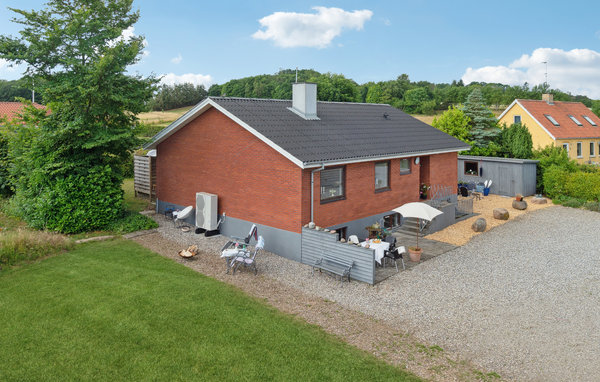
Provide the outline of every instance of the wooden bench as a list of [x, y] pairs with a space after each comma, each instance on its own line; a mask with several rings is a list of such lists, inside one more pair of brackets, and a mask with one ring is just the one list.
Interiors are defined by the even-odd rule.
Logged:
[[319, 271], [324, 271], [323, 270], [332, 274], [340, 276], [340, 281], [342, 284], [345, 276], [350, 283], [350, 274], [351, 270], [354, 265], [354, 261], [341, 259], [336, 259], [324, 256], [316, 260], [312, 267], [312, 273], [314, 276], [314, 270], [319, 268]]

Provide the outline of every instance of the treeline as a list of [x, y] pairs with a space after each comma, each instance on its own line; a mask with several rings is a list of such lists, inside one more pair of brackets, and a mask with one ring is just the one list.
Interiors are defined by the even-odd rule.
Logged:
[[[464, 103], [474, 88], [479, 88], [487, 105], [498, 108], [510, 104], [515, 98], [530, 99], [540, 99], [543, 93], [552, 92], [556, 101], [577, 101], [594, 108], [595, 112], [600, 111], [600, 102], [583, 95], [572, 95], [557, 89], [551, 89], [544, 85], [538, 85], [531, 87], [526, 83], [521, 86], [513, 86], [491, 83], [472, 83], [464, 86], [462, 80], [438, 84], [425, 81], [411, 81], [406, 73], [393, 80], [360, 84], [339, 74], [321, 73], [314, 70], [298, 70], [297, 76], [298, 82], [313, 82], [318, 84], [318, 99], [324, 101], [386, 103], [410, 113], [431, 114], [439, 110], [446, 110], [449, 106]], [[208, 91], [208, 96], [222, 96], [256, 98], [291, 99], [292, 84], [296, 79], [296, 70], [286, 69], [272, 75], [261, 75], [232, 80], [222, 85], [212, 85]]]
[[[17, 98], [24, 98], [30, 100], [32, 99], [32, 84], [30, 79], [22, 78], [18, 80], [9, 81], [0, 79], [0, 102], [13, 102], [17, 100]], [[36, 95], [35, 102], [42, 104], [42, 100], [40, 96]]]
[[164, 85], [160, 86], [149, 103], [149, 109], [157, 111], [174, 109], [194, 105], [205, 99], [208, 93], [203, 85], [196, 85], [189, 83], [183, 83], [185, 84]]

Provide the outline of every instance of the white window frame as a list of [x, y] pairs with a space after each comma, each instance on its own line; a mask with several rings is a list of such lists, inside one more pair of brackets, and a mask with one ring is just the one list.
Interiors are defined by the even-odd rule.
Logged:
[[[522, 123], [522, 119], [521, 115], [514, 115], [513, 118], [513, 122], [514, 124], [518, 123]], [[517, 123], [516, 119], [518, 116], [519, 120]]]
[[595, 150], [596, 146], [595, 142], [590, 142], [590, 155], [588, 156], [593, 157], [597, 156], [596, 155]]
[[[411, 174], [412, 170], [411, 159], [409, 158], [404, 158], [400, 159], [400, 175], [404, 175]], [[404, 163], [408, 163], [408, 170], [404, 169], [403, 171], [402, 165], [403, 161], [407, 161]]]
[[563, 149], [565, 149], [568, 155], [569, 153], [569, 143], [563, 143], [562, 145]]
[[582, 147], [583, 147], [582, 142], [577, 142], [577, 151], [576, 149], [577, 158], [583, 158], [583, 154]]
[[[375, 162], [374, 166], [375, 168], [375, 192], [377, 192], [386, 191], [391, 189], [390, 184], [390, 161], [383, 161], [379, 162]], [[377, 173], [377, 168], [378, 166], [382, 166], [385, 165], [385, 185], [378, 186], [377, 181], [381, 178], [378, 178]]]

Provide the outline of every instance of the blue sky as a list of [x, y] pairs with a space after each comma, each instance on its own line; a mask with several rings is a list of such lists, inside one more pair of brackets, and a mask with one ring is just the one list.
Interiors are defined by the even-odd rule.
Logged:
[[[323, 72], [340, 73], [360, 83], [393, 79], [406, 72], [412, 80], [426, 80], [434, 82], [450, 82], [454, 80], [500, 82], [511, 84], [544, 82], [544, 61], [548, 61], [548, 81], [552, 87], [600, 99], [600, 2], [584, 1], [421, 1], [197, 1], [175, 0], [168, 1], [136, 0], [134, 4], [141, 12], [141, 18], [132, 33], [144, 35], [147, 41], [146, 56], [131, 70], [146, 74], [166, 75], [165, 82], [191, 81], [208, 85], [246, 76], [275, 72], [282, 68], [310, 68]], [[11, 15], [6, 6], [36, 10], [45, 2], [36, 0], [0, 0], [0, 34], [16, 34], [19, 26], [9, 22]], [[9, 68], [0, 61], [0, 78], [11, 79], [20, 77], [20, 71]]]

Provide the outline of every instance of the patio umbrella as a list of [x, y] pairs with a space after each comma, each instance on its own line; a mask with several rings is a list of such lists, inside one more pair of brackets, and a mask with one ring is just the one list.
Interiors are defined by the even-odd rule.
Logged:
[[418, 247], [418, 239], [420, 227], [420, 219], [430, 221], [437, 216], [443, 213], [443, 212], [425, 203], [419, 202], [411, 202], [391, 210], [400, 214], [404, 217], [416, 218], [418, 219], [419, 227], [417, 231], [417, 249]]

